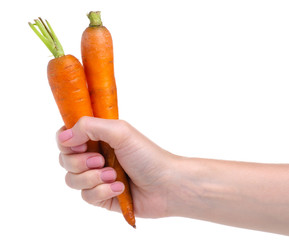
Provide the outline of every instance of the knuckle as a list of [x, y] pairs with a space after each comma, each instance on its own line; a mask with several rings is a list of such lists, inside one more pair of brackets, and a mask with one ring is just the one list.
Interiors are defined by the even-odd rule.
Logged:
[[99, 172], [96, 170], [90, 170], [92, 171], [88, 171], [85, 178], [85, 184], [88, 188], [92, 188], [96, 186], [100, 181]]
[[79, 169], [79, 164], [80, 160], [79, 162], [77, 158], [76, 160], [76, 157], [71, 155], [70, 158], [71, 158], [69, 162], [69, 170], [74, 172], [77, 173]]
[[85, 188], [92, 188], [94, 184], [93, 178], [92, 178], [90, 174], [87, 174], [83, 181], [85, 186], [87, 187]]
[[75, 155], [68, 155], [60, 153], [59, 157], [60, 165], [68, 171], [71, 172], [76, 173], [78, 172], [80, 167], [79, 166], [80, 162]]
[[82, 199], [88, 203], [96, 206], [105, 207], [107, 206], [107, 200], [111, 199], [112, 197], [106, 186], [102, 185], [99, 186], [92, 189], [83, 189], [81, 192]]
[[88, 197], [87, 190], [81, 190], [81, 196], [84, 201], [88, 202]]
[[124, 120], [119, 120], [118, 125], [119, 123], [119, 129], [122, 130], [120, 131], [124, 133], [129, 131], [130, 127], [130, 124]]
[[117, 130], [118, 134], [118, 138], [117, 136], [118, 141], [115, 148], [122, 148], [120, 147], [124, 145], [122, 144], [125, 144], [130, 135], [131, 129], [131, 125], [127, 122], [123, 120], [118, 120], [118, 128]]
[[65, 181], [66, 185], [72, 188], [71, 173], [68, 172], [65, 176]]
[[90, 191], [89, 193], [90, 190], [89, 190], [83, 189], [85, 190], [81, 190], [81, 196], [84, 201], [90, 204], [93, 204], [93, 200], [92, 202]]
[[62, 157], [62, 153], [59, 153], [59, 164], [63, 167], [64, 167], [63, 158]]
[[79, 128], [82, 130], [86, 130], [87, 128], [87, 127], [90, 117], [86, 116], [84, 116], [80, 118], [78, 122]]
[[94, 118], [92, 117], [86, 116], [84, 116], [80, 118], [78, 122], [78, 126], [80, 131], [85, 133], [89, 139], [94, 140], [95, 137], [91, 131], [91, 129], [92, 123]]

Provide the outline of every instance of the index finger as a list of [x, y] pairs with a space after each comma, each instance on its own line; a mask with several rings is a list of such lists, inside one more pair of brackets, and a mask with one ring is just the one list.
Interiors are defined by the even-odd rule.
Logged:
[[91, 117], [82, 117], [72, 128], [61, 132], [58, 136], [58, 140], [63, 146], [72, 147], [84, 144], [89, 140], [96, 141], [103, 141], [109, 144], [112, 148], [117, 149], [127, 141], [131, 135], [131, 129], [130, 125], [125, 122], [120, 120], [108, 119], [103, 119]]
[[61, 127], [56, 133], [56, 139], [58, 148], [62, 153], [67, 154], [71, 154], [81, 152], [85, 152], [87, 149], [87, 145], [85, 143], [81, 145], [77, 146], [76, 146], [73, 148], [65, 146], [63, 144], [62, 145], [60, 140], [59, 142], [59, 133], [60, 135], [63, 131], [67, 130], [65, 126]]

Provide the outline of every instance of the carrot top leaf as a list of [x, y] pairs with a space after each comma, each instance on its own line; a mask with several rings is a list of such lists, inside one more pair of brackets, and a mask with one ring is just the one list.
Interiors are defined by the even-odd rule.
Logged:
[[54, 56], [56, 58], [63, 56], [64, 56], [64, 52], [62, 46], [53, 30], [51, 26], [47, 20], [45, 20], [45, 22], [40, 18], [39, 18], [35, 20], [34, 19], [35, 23], [28, 23], [31, 28], [42, 41]]

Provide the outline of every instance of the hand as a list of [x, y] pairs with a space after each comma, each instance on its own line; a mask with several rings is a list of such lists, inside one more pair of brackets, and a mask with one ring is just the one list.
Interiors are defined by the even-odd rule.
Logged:
[[104, 166], [105, 161], [102, 155], [92, 152], [85, 152], [87, 148], [86, 143], [89, 140], [107, 142], [115, 151], [115, 153], [121, 165], [130, 178], [130, 184], [134, 207], [136, 216], [155, 218], [168, 216], [168, 184], [172, 167], [168, 167], [173, 163], [173, 155], [159, 147], [144, 136], [125, 121], [117, 120], [108, 120], [89, 117], [82, 117], [75, 125], [72, 129], [61, 128], [57, 134], [57, 139], [60, 152], [60, 163], [68, 172], [66, 176], [66, 184], [72, 188], [81, 190], [83, 199], [88, 203], [115, 211], [121, 211], [116, 196], [123, 191], [124, 185], [119, 182], [115, 182], [116, 176], [114, 169]]
[[288, 180], [289, 164], [266, 164], [183, 157], [174, 155], [157, 146], [126, 122], [119, 120], [109, 120], [87, 117], [80, 119], [72, 129], [67, 130], [61, 129], [58, 134], [58, 144], [61, 151], [60, 158], [60, 163], [68, 172], [66, 176], [67, 183], [70, 187], [82, 190], [83, 199], [89, 203], [116, 211], [120, 211], [117, 199], [115, 197], [123, 191], [123, 184], [115, 181], [116, 175], [112, 168], [104, 168], [104, 158], [98, 153], [86, 152], [86, 142], [90, 139], [96, 141], [102, 140], [115, 149], [115, 153], [120, 163], [131, 180], [130, 184], [136, 216], [154, 218], [170, 216], [176, 216], [194, 218], [234, 226], [289, 235], [288, 227], [289, 217], [289, 207]]

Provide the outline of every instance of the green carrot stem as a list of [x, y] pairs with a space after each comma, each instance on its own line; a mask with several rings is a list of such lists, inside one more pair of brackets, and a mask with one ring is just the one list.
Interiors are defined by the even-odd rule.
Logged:
[[51, 26], [47, 20], [46, 21], [45, 19], [46, 23], [40, 18], [38, 19], [36, 19], [34, 24], [30, 23], [31, 22], [28, 23], [31, 28], [46, 46], [48, 48], [55, 58], [57, 58], [65, 55], [61, 44], [58, 39]]
[[103, 25], [101, 19], [101, 12], [99, 11], [92, 11], [87, 15], [90, 21], [89, 27], [98, 27]]

